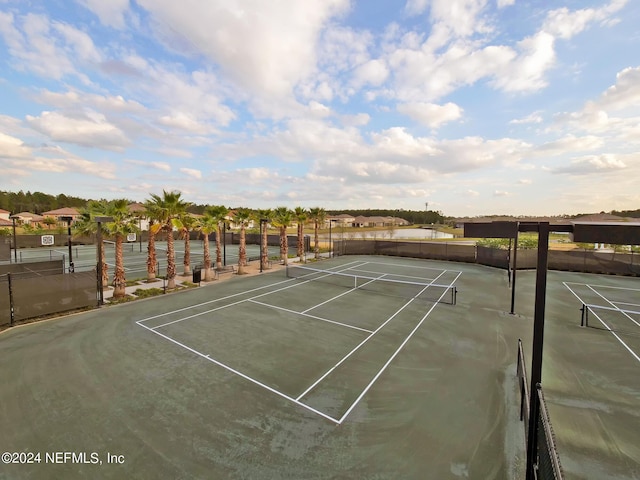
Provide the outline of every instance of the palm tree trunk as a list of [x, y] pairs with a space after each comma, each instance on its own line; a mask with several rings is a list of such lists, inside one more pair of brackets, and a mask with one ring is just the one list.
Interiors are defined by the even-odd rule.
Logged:
[[188, 230], [185, 234], [184, 245], [185, 250], [184, 255], [184, 263], [183, 261], [184, 269], [184, 275], [187, 276], [191, 274], [190, 263], [190, 243], [189, 232]]
[[113, 285], [114, 287], [113, 298], [119, 298], [124, 297], [126, 293], [125, 289], [126, 285], [123, 257], [123, 234], [117, 233], [115, 237], [115, 264]]
[[239, 253], [238, 268], [238, 275], [245, 274], [246, 258], [246, 250], [245, 229], [245, 223], [241, 224], [240, 233]]
[[109, 277], [108, 272], [108, 265], [106, 262], [106, 256], [104, 246], [101, 250], [101, 257], [100, 261], [102, 264], [102, 284], [103, 288], [108, 286], [108, 281]]
[[212, 272], [211, 271], [211, 260], [210, 251], [209, 238], [208, 233], [204, 235], [203, 243], [204, 261], [204, 271], [205, 269], [204, 278], [204, 282], [211, 281]]
[[167, 230], [167, 288], [172, 289], [176, 288], [175, 278], [176, 274], [175, 255], [173, 232], [171, 224], [167, 224], [166, 228]]
[[148, 244], [147, 251], [148, 249], [147, 264], [147, 281], [153, 281], [156, 277], [156, 273], [157, 258], [155, 244], [155, 234], [150, 227], [149, 229], [148, 238]]
[[280, 248], [282, 262], [285, 267], [288, 263], [288, 241], [286, 233], [286, 227], [280, 227]]
[[304, 258], [303, 234], [303, 225], [300, 221], [298, 224], [297, 232], [298, 230], [297, 241], [297, 254], [301, 262]]
[[268, 236], [266, 224], [263, 229], [262, 234], [261, 245], [263, 245], [264, 246], [261, 252], [261, 263], [262, 269], [266, 269], [268, 264]]

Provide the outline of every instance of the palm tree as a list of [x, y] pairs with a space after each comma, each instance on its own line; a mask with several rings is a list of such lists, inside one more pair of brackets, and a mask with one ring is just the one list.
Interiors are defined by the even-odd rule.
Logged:
[[211, 211], [212, 207], [209, 206], [205, 209], [203, 217], [199, 218], [196, 228], [203, 236], [204, 264], [205, 273], [204, 278], [205, 281], [211, 281], [212, 272], [211, 269], [211, 262], [209, 240], [209, 235], [214, 232], [217, 232], [218, 227], [218, 223], [214, 215], [215, 212]]
[[224, 227], [224, 232], [226, 236], [227, 217], [229, 210], [227, 207], [220, 205], [218, 206], [211, 206], [207, 207], [207, 215], [209, 215], [216, 224], [216, 267], [219, 271], [222, 267], [222, 252], [221, 248], [222, 234], [222, 227]]
[[114, 287], [113, 298], [125, 297], [126, 280], [125, 275], [123, 253], [123, 243], [129, 233], [133, 233], [138, 231], [137, 219], [133, 216], [128, 207], [129, 203], [125, 198], [111, 201], [106, 204], [106, 214], [114, 219], [104, 225], [109, 235], [115, 237], [115, 264], [113, 284]]
[[293, 212], [286, 207], [278, 207], [274, 210], [273, 219], [273, 225], [279, 229], [280, 241], [280, 253], [283, 265], [288, 265], [288, 253], [287, 228], [291, 225]]
[[234, 222], [240, 226], [239, 258], [238, 261], [238, 276], [246, 273], [244, 270], [247, 262], [246, 253], [246, 239], [245, 235], [246, 231], [246, 227], [252, 217], [252, 211], [247, 208], [240, 208], [236, 210], [234, 217]]
[[[97, 215], [106, 215], [106, 202], [101, 202], [90, 200], [85, 208], [80, 211], [80, 216], [73, 224], [73, 233], [77, 236], [92, 236], [97, 233], [98, 225], [94, 218]], [[100, 248], [101, 256], [97, 260], [102, 266], [102, 286], [105, 287], [108, 285], [108, 265], [105, 259], [105, 253], [104, 248]], [[105, 223], [101, 223], [102, 234], [107, 234]]]
[[314, 248], [315, 258], [318, 259], [319, 257], [319, 234], [318, 236], [319, 225], [323, 223], [326, 217], [326, 211], [322, 208], [318, 207], [314, 207], [309, 210], [309, 217], [314, 223]]
[[257, 221], [262, 222], [262, 220], [266, 220], [265, 225], [263, 230], [262, 228], [262, 237], [259, 243], [265, 248], [261, 248], [260, 255], [260, 260], [261, 270], [267, 268], [268, 262], [268, 235], [267, 226], [273, 215], [273, 210], [269, 209], [259, 209], [254, 212]]
[[190, 262], [190, 233], [196, 225], [196, 218], [187, 212], [180, 215], [176, 222], [180, 236], [184, 239], [184, 251], [183, 264], [184, 268], [183, 275], [191, 275]]
[[185, 212], [189, 204], [181, 198], [181, 193], [177, 191], [168, 192], [164, 190], [162, 196], [151, 194], [151, 198], [146, 202], [152, 204], [157, 216], [159, 223], [153, 225], [150, 229], [156, 233], [161, 230], [167, 232], [167, 288], [171, 289], [175, 288], [175, 278], [176, 274], [175, 257], [173, 230], [177, 223], [179, 216]]
[[294, 212], [294, 217], [297, 223], [297, 254], [301, 262], [305, 259], [304, 254], [304, 223], [308, 220], [309, 216], [309, 211], [302, 207], [295, 207]]
[[158, 229], [153, 226], [160, 221], [160, 216], [154, 203], [149, 200], [145, 202], [145, 209], [144, 216], [148, 219], [149, 223], [147, 255], [147, 282], [151, 282], [155, 280], [156, 276], [157, 255], [155, 245], [155, 240]]

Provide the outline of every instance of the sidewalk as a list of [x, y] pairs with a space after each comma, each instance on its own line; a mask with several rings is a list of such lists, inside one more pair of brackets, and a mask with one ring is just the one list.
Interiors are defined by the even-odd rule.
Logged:
[[[125, 290], [127, 295], [135, 296], [134, 292], [139, 289], [147, 289], [158, 288], [163, 289], [166, 282], [163, 278], [157, 278], [155, 282], [148, 283], [144, 280], [140, 280], [136, 285], [128, 286]], [[241, 276], [246, 277], [260, 275], [260, 262], [254, 261], [243, 268], [246, 273]], [[224, 273], [219, 275], [218, 279], [207, 282], [203, 281], [199, 284], [202, 286], [213, 285], [230, 279], [237, 276], [237, 273]], [[192, 274], [184, 275], [178, 273], [175, 279], [176, 285], [176, 289], [183, 287], [186, 282], [192, 283]], [[274, 262], [271, 267], [263, 271], [263, 274], [276, 271], [285, 268], [281, 263]], [[104, 287], [104, 299], [107, 300], [113, 297], [113, 286]], [[299, 258], [288, 259], [290, 264], [297, 263]], [[204, 271], [202, 271], [202, 279], [204, 279]], [[237, 265], [235, 265], [236, 270], [237, 272]], [[184, 267], [180, 265], [176, 267]]]

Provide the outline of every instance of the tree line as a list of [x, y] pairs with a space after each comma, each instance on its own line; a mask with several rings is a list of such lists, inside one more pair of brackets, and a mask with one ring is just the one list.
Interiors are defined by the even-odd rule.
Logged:
[[328, 211], [329, 214], [334, 215], [343, 213], [355, 216], [368, 216], [395, 217], [404, 219], [413, 224], [446, 224], [453, 218], [444, 216], [441, 211], [425, 210], [420, 211], [399, 209], [347, 209], [338, 211]]

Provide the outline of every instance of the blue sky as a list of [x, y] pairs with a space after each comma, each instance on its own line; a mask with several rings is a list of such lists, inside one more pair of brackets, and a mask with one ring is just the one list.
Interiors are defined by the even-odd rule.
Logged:
[[63, 193], [88, 198], [127, 198], [140, 201], [164, 190], [180, 190], [187, 200], [197, 203], [266, 208], [284, 205], [292, 207], [423, 209], [425, 205], [453, 216], [493, 214], [552, 215], [640, 208], [640, 2], [629, 0], [409, 0], [325, 1], [245, 0], [0, 0], [0, 189]]

